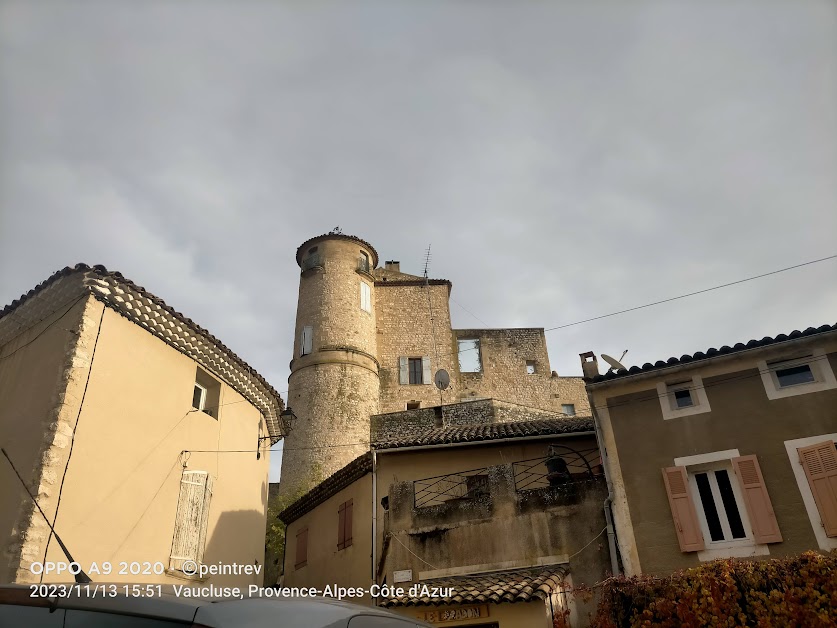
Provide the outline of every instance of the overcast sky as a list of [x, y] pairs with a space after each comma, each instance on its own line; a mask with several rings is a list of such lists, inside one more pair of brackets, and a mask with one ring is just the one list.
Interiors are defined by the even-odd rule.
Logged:
[[[214, 333], [284, 393], [287, 388], [299, 275], [293, 256], [299, 243], [337, 227], [372, 242], [383, 259], [400, 259], [403, 271], [421, 274], [427, 245], [432, 245], [431, 275], [453, 281], [451, 312], [455, 327], [553, 327], [837, 253], [837, 13], [834, 2], [727, 3], [398, 0], [325, 2], [285, 0], [126, 2], [0, 0], [0, 307], [62, 267], [82, 261], [120, 271]], [[580, 375], [579, 352], [622, 354], [630, 365], [837, 321], [837, 259], [640, 311], [547, 333], [552, 368], [564, 375]]]

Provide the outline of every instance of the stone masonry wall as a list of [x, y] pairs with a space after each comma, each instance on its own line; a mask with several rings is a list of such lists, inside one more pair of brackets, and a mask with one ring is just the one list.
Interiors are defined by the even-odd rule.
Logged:
[[[527, 406], [560, 412], [563, 404], [575, 404], [576, 414], [587, 415], [590, 410], [582, 377], [562, 377], [551, 372], [543, 328], [520, 328], [516, 329], [476, 329], [454, 330], [457, 340], [479, 339], [482, 371], [478, 373], [460, 373], [460, 398], [489, 397], [523, 404]], [[527, 361], [534, 361], [535, 373], [527, 374]]]
[[[452, 387], [442, 393], [441, 400], [447, 404], [458, 400], [457, 381], [458, 367], [453, 334], [451, 327], [447, 285], [409, 285], [389, 286], [380, 282], [376, 287], [378, 357], [380, 364], [381, 412], [391, 412], [405, 410], [407, 401], [419, 401], [422, 407], [440, 405], [440, 391], [433, 385], [432, 376], [441, 368], [446, 369], [451, 377]], [[399, 357], [431, 357], [431, 382], [415, 385], [401, 385], [399, 378]], [[430, 317], [431, 302], [433, 317], [432, 324]]]

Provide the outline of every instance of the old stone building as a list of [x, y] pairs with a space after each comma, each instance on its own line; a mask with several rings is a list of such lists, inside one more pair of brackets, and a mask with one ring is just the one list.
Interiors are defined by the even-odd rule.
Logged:
[[[449, 280], [427, 278], [402, 272], [398, 261], [386, 261], [381, 268], [376, 248], [358, 237], [333, 232], [306, 240], [295, 252], [301, 271], [294, 346], [287, 403], [297, 417], [283, 454], [280, 494], [310, 487], [320, 479], [327, 477], [370, 449], [370, 416], [440, 406], [440, 422], [445, 422], [445, 407], [464, 401], [491, 398], [561, 415], [590, 414], [582, 378], [562, 377], [551, 371], [543, 329], [456, 329], [452, 328], [449, 301], [452, 284]], [[441, 392], [434, 384], [434, 377], [441, 369], [449, 373], [450, 385]]]

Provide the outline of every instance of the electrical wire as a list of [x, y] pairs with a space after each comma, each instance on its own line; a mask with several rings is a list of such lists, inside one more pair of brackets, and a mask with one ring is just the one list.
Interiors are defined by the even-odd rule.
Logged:
[[[4, 360], [14, 355], [19, 351], [33, 343], [48, 330], [66, 316], [71, 311], [74, 306], [88, 296], [86, 293], [71, 302], [69, 306], [65, 309], [59, 317], [52, 321], [47, 325], [30, 340], [16, 349], [5, 355], [0, 356], [0, 360]], [[3, 346], [6, 346], [44, 320], [50, 316], [47, 316], [31, 325], [6, 342]]]
[[434, 569], [438, 569], [438, 567], [428, 562], [414, 552], [402, 542], [400, 540], [395, 534], [389, 533], [390, 538], [394, 539], [411, 554], [425, 564]]

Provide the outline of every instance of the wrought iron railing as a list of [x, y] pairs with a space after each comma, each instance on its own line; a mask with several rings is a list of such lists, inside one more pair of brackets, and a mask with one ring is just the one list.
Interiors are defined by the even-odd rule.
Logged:
[[439, 505], [444, 503], [466, 501], [489, 496], [488, 471], [487, 467], [463, 472], [414, 481], [414, 503], [416, 508]]
[[585, 449], [576, 449], [561, 445], [551, 445], [547, 456], [513, 463], [514, 483], [516, 492], [554, 487], [558, 487], [576, 482], [595, 478], [603, 474], [600, 450], [596, 447]]
[[360, 256], [358, 260], [358, 265], [357, 270], [367, 273], [371, 272], [370, 271], [370, 262], [368, 257]]
[[301, 269], [302, 267], [302, 271], [305, 271], [315, 267], [320, 266], [320, 257], [319, 253], [314, 253], [303, 259]]

